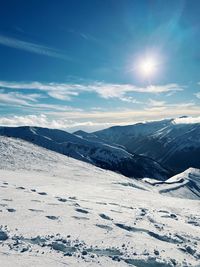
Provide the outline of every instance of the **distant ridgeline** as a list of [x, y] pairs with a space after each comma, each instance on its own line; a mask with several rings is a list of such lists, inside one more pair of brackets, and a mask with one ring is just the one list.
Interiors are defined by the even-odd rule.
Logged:
[[129, 177], [138, 179], [146, 177], [152, 178], [160, 180], [165, 180], [173, 175], [174, 173], [168, 169], [167, 169], [151, 158], [128, 152], [125, 148], [107, 141], [103, 141], [95, 136], [89, 134], [85, 137], [77, 134], [71, 134], [61, 130], [51, 129], [36, 127], [22, 126], [24, 127], [0, 127], [0, 135], [22, 139], [45, 148], [74, 158], [94, 165], [99, 167], [117, 172]]
[[132, 178], [142, 178], [147, 177], [161, 180], [165, 180], [171, 176], [186, 170], [191, 167], [196, 168], [200, 168], [200, 123], [176, 123], [175, 119], [164, 120], [137, 124], [126, 126], [116, 126], [92, 133], [88, 133], [83, 131], [77, 131], [73, 134], [60, 130], [26, 126], [22, 127], [0, 127], [0, 135], [8, 136], [22, 139], [33, 143], [40, 146], [77, 159], [83, 161], [87, 162], [99, 167], [117, 172]]
[[117, 126], [93, 133], [98, 138], [124, 146], [127, 151], [149, 157], [155, 160], [167, 168], [172, 169], [176, 174], [183, 171], [190, 167], [200, 168], [200, 123], [176, 123], [176, 119], [167, 119], [169, 120], [164, 120], [137, 124], [128, 126]]

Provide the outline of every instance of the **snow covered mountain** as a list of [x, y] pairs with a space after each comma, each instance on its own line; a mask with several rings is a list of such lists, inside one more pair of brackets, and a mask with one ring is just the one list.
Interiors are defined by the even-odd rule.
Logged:
[[143, 123], [127, 126], [116, 126], [100, 131], [94, 133], [97, 137], [107, 141], [122, 145], [131, 153], [135, 153], [153, 158], [164, 166], [171, 169], [177, 173], [185, 170], [191, 167], [196, 168], [200, 168], [200, 124], [198, 123], [189, 124], [181, 123], [176, 123], [176, 120], [171, 119], [165, 120]]
[[68, 133], [64, 131], [59, 130], [36, 127], [30, 127], [0, 127], [0, 135], [19, 138], [25, 140], [43, 147], [54, 151], [74, 158], [80, 160], [87, 162], [105, 169], [111, 170], [122, 174], [129, 177], [135, 178], [152, 177], [161, 180], [165, 180], [171, 176], [172, 172], [164, 168], [160, 164], [153, 160], [147, 157], [135, 155], [128, 152], [122, 148], [107, 144], [106, 143], [88, 140], [73, 134]]
[[152, 185], [157, 189], [159, 193], [164, 194], [169, 196], [173, 196], [181, 198], [194, 199], [200, 200], [200, 170], [198, 169], [190, 168], [185, 171], [172, 177], [165, 181], [156, 181], [152, 179], [145, 178], [142, 180]]
[[[200, 208], [199, 201], [195, 200], [177, 198], [161, 193], [152, 186], [140, 180], [131, 179], [116, 173], [104, 170], [88, 164], [38, 146], [20, 139], [0, 136], [0, 213], [1, 217], [0, 236], [0, 265], [4, 267], [26, 267], [30, 266], [53, 267], [62, 267], [66, 266], [75, 267], [98, 267], [102, 266], [115, 267], [126, 267], [130, 266], [143, 267], [178, 267], [189, 266], [198, 267], [200, 258]], [[189, 169], [187, 173], [171, 178], [170, 182], [175, 183], [184, 177], [185, 181], [191, 178], [195, 182], [199, 174], [198, 170]]]

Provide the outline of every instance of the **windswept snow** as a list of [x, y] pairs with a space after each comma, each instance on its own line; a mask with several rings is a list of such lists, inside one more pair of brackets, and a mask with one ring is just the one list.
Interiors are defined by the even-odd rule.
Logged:
[[198, 169], [190, 168], [184, 172], [177, 175], [165, 181], [161, 187], [160, 186], [159, 192], [163, 194], [167, 194], [172, 196], [176, 196], [184, 198], [196, 199], [200, 199], [200, 170]]
[[[142, 182], [133, 180], [112, 172], [103, 170], [88, 164], [45, 149], [18, 139], [1, 137], [0, 142], [0, 213], [1, 217], [0, 236], [0, 264], [5, 267], [40, 266], [82, 266], [112, 266], [164, 267], [169, 266], [199, 266], [200, 254], [200, 208], [199, 201], [166, 196], [160, 194], [155, 190], [151, 190], [152, 186]], [[172, 182], [177, 180], [172, 177]]]
[[198, 169], [190, 168], [185, 171], [177, 175], [176, 175], [165, 181], [158, 181], [153, 179], [145, 178], [144, 177], [143, 181], [153, 186], [159, 193], [167, 195], [176, 197], [200, 200], [200, 170]]

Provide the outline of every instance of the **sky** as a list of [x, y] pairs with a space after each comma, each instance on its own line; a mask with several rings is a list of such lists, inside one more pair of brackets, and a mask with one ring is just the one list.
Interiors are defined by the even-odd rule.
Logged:
[[28, 0], [0, 0], [0, 125], [14, 126], [25, 125], [64, 129], [71, 132], [80, 129], [88, 131], [93, 131], [115, 125], [123, 125], [132, 124], [137, 122], [184, 116], [189, 116], [188, 122], [193, 121], [200, 122], [200, 18], [199, 14], [200, 6], [199, 0], [95, 0]]

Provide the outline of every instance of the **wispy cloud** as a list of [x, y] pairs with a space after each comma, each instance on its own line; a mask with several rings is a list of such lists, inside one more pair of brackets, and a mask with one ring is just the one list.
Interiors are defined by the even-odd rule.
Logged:
[[27, 83], [21, 82], [12, 82], [0, 81], [0, 87], [4, 88], [17, 89], [33, 89], [43, 91], [47, 93], [50, 96], [56, 99], [63, 100], [71, 100], [72, 96], [76, 96], [83, 92], [89, 92], [98, 94], [101, 97], [105, 99], [113, 98], [117, 98], [123, 101], [137, 103], [139, 102], [126, 94], [131, 93], [158, 94], [162, 93], [182, 91], [183, 87], [178, 84], [154, 85], [143, 87], [136, 86], [132, 84], [117, 84], [100, 82], [84, 83], [81, 84], [77, 83], [51, 83], [31, 82]]
[[39, 115], [31, 115], [19, 116], [1, 117], [0, 120], [0, 125], [5, 126], [34, 126], [50, 128], [59, 129], [67, 129], [73, 131], [74, 131], [81, 128], [93, 130], [98, 129], [104, 127], [108, 127], [113, 125], [110, 123], [102, 123], [89, 121], [83, 122], [76, 122], [71, 120], [65, 119], [49, 119], [45, 114], [41, 114]]
[[81, 112], [82, 110], [79, 108], [74, 108], [69, 106], [52, 104], [40, 103], [39, 101], [44, 98], [44, 96], [39, 94], [24, 94], [16, 92], [5, 92], [4, 90], [0, 90], [0, 106], [9, 106], [16, 107], [20, 108], [23, 107], [23, 109], [27, 109], [30, 111], [41, 111], [45, 112], [52, 111], [64, 112], [71, 111]]
[[165, 105], [165, 101], [160, 101], [152, 99], [149, 99], [149, 105], [153, 107], [161, 107]]
[[200, 123], [200, 116], [196, 117], [190, 117], [184, 116], [186, 117], [182, 117], [174, 119], [174, 123], [177, 124], [187, 124]]
[[41, 97], [40, 94], [23, 94], [16, 92], [5, 93], [4, 90], [0, 90], [0, 104], [5, 103], [5, 104], [18, 105], [29, 105], [29, 101], [33, 102], [37, 102], [37, 100]]
[[[167, 103], [164, 101], [159, 101], [151, 99], [150, 98], [148, 104], [147, 102], [147, 107], [144, 109], [148, 111], [160, 112], [166, 110], [173, 110], [175, 111], [185, 109], [192, 108], [190, 109], [196, 108], [196, 104], [192, 101], [191, 102], [179, 103]], [[184, 113], [187, 114], [187, 113], [188, 112]]]
[[49, 47], [47, 46], [42, 45], [30, 42], [24, 41], [18, 39], [0, 35], [0, 44], [5, 46], [17, 49], [22, 50], [33, 53], [45, 56], [57, 58], [64, 60], [70, 60], [71, 62], [71, 58], [66, 55], [60, 51]]
[[195, 94], [196, 97], [200, 99], [200, 92], [199, 92]]

